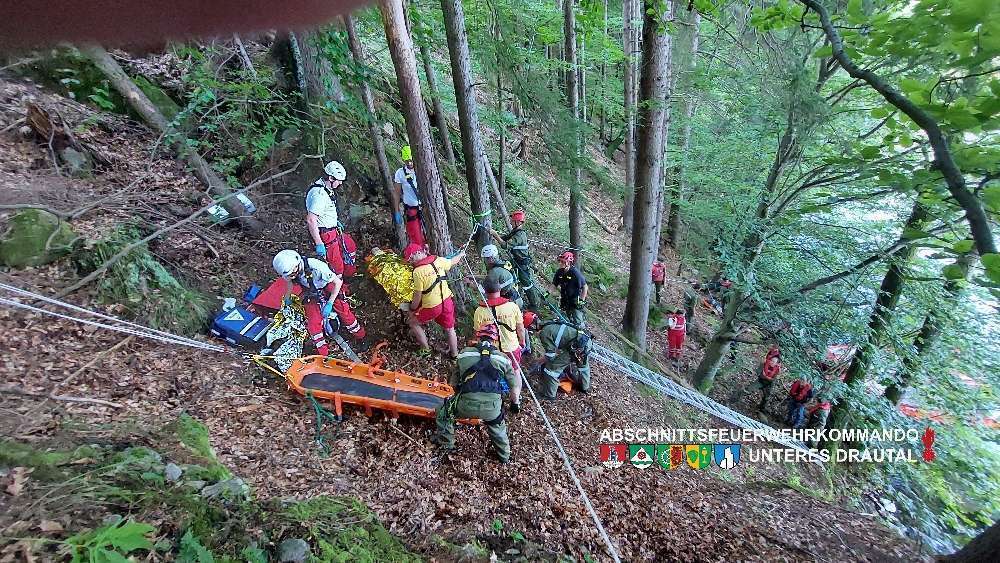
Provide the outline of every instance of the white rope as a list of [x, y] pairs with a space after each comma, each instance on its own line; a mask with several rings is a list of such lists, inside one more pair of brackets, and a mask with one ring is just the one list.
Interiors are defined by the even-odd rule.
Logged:
[[199, 345], [204, 343], [193, 339], [173, 334], [141, 325], [78, 306], [6, 284], [0, 283], [0, 288], [9, 291], [18, 295], [42, 301], [82, 313], [89, 314], [107, 320], [119, 323], [162, 336], [180, 342], [184, 342]]
[[[521, 374], [523, 387], [527, 389], [543, 420], [550, 436], [554, 440], [563, 462], [601, 536], [604, 541], [613, 560], [617, 563], [621, 561], [616, 549], [604, 528], [598, 515], [574, 470], [568, 455], [564, 449], [552, 424], [542, 407], [518, 361], [512, 357], [511, 359], [517, 372]], [[499, 323], [491, 307], [486, 308], [499, 330]], [[487, 298], [481, 286], [476, 284], [477, 291], [483, 297], [483, 302], [487, 303]], [[469, 264], [464, 262], [470, 273], [474, 277], [475, 273]]]
[[174, 338], [169, 338], [149, 332], [137, 330], [123, 326], [110, 325], [86, 319], [75, 317], [54, 311], [50, 311], [5, 298], [0, 298], [0, 304], [31, 311], [110, 330], [172, 344], [176, 344], [216, 352], [226, 352], [226, 347], [195, 341], [188, 342]]

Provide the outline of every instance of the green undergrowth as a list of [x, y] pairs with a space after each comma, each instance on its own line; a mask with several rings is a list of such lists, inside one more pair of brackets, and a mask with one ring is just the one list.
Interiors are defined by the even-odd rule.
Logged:
[[[211, 301], [201, 293], [188, 287], [167, 270], [150, 251], [144, 243], [109, 267], [97, 285], [100, 298], [103, 302], [120, 304], [125, 307], [128, 316], [154, 328], [187, 334], [202, 333], [206, 320], [211, 312]], [[95, 271], [130, 244], [140, 239], [140, 233], [135, 226], [123, 226], [108, 234], [105, 238], [91, 242], [82, 250], [74, 255], [75, 265], [82, 276]]]
[[[315, 562], [391, 562], [420, 561], [420, 556], [409, 551], [400, 540], [388, 532], [361, 501], [344, 497], [317, 496], [303, 500], [285, 499], [260, 500], [214, 456], [205, 427], [186, 414], [159, 429], [127, 437], [117, 436], [100, 443], [73, 443], [69, 438], [47, 444], [0, 440], [0, 472], [21, 483], [0, 519], [0, 528], [6, 529], [0, 549], [21, 542], [37, 559], [83, 561], [168, 560], [204, 563], [239, 561], [276, 561], [295, 551], [306, 554], [297, 560]], [[39, 532], [25, 522], [54, 522]]]

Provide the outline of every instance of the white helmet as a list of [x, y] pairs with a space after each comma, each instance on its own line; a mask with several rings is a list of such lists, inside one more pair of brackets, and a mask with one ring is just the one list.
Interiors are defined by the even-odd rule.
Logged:
[[287, 279], [298, 269], [303, 266], [303, 258], [294, 250], [287, 249], [279, 252], [275, 255], [272, 264], [276, 272], [282, 277]]
[[495, 245], [491, 244], [483, 247], [481, 251], [481, 258], [485, 259], [490, 258], [498, 259], [500, 255], [499, 254], [499, 248]]
[[336, 180], [342, 181], [346, 179], [346, 170], [342, 164], [336, 161], [331, 161], [325, 165], [324, 170], [327, 175], [332, 177]]

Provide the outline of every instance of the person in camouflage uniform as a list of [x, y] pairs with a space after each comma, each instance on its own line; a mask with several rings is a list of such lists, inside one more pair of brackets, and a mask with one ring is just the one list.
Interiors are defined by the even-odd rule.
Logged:
[[[494, 448], [494, 454], [502, 464], [509, 463], [511, 456], [506, 424], [503, 417], [500, 378], [504, 378], [512, 390], [521, 383], [516, 380], [511, 361], [497, 348], [498, 330], [495, 324], [487, 324], [480, 328], [470, 345], [461, 350], [457, 358], [457, 369], [449, 379], [449, 384], [457, 391], [436, 411], [437, 432], [433, 441], [447, 453], [455, 448], [455, 431], [456, 419], [475, 418], [480, 419], [486, 428]], [[519, 405], [512, 402], [511, 413], [519, 412]]]
[[481, 251], [481, 255], [487, 270], [486, 275], [478, 277], [474, 276], [466, 276], [466, 280], [472, 285], [480, 281], [484, 283], [495, 283], [500, 290], [500, 296], [516, 304], [523, 309], [524, 305], [519, 289], [513, 266], [508, 262], [504, 262], [500, 257], [498, 246], [490, 244], [483, 247]]
[[506, 235], [502, 236], [495, 231], [491, 231], [492, 236], [501, 246], [509, 252], [519, 284], [522, 296], [526, 301], [528, 310], [537, 311], [542, 301], [537, 289], [534, 285], [534, 280], [532, 270], [532, 258], [529, 252], [527, 233], [523, 229], [526, 216], [524, 210], [518, 210], [511, 213], [512, 230]]
[[569, 323], [562, 321], [552, 321], [542, 324], [534, 313], [529, 312], [524, 315], [524, 327], [530, 331], [536, 331], [544, 352], [544, 360], [540, 368], [540, 397], [547, 400], [555, 400], [560, 378], [565, 369], [571, 365], [575, 367], [575, 377], [571, 376], [576, 389], [584, 393], [590, 392], [590, 376], [588, 356], [592, 346], [590, 335]]

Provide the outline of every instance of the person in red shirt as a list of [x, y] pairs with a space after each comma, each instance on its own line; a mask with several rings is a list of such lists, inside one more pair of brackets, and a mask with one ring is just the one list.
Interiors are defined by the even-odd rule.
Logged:
[[772, 391], [775, 380], [782, 370], [782, 366], [780, 362], [780, 354], [771, 354], [776, 348], [772, 346], [758, 368], [757, 373], [757, 379], [739, 391], [737, 395], [733, 397], [732, 402], [736, 403], [740, 402], [746, 393], [751, 392], [761, 391], [762, 395], [757, 410], [763, 412]]
[[[808, 426], [811, 429], [821, 430], [825, 429], [831, 409], [831, 403], [824, 395], [820, 394], [817, 398], [815, 403], [807, 409], [806, 414], [807, 414]], [[810, 441], [810, 446], [815, 448], [815, 441]]]
[[681, 354], [686, 334], [686, 321], [683, 308], [676, 308], [672, 313], [667, 316], [668, 335], [668, 357], [672, 362], [673, 366], [676, 367]]
[[652, 264], [651, 275], [652, 281], [655, 286], [655, 295], [656, 303], [659, 304], [661, 291], [665, 278], [665, 264], [660, 260], [658, 260]]
[[804, 425], [806, 417], [805, 408], [806, 403], [813, 397], [813, 389], [812, 384], [803, 379], [797, 379], [792, 385], [789, 391], [789, 396], [787, 400], [788, 406], [788, 413], [786, 422], [793, 428], [800, 428]]

